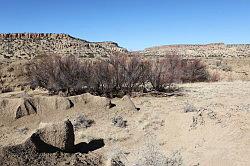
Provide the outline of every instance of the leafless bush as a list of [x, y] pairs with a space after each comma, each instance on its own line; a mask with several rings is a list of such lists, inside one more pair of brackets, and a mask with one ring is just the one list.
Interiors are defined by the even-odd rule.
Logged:
[[60, 91], [67, 92], [70, 94], [74, 94], [77, 92], [82, 91], [85, 84], [84, 80], [86, 80], [85, 67], [73, 56], [62, 57], [57, 55], [46, 55], [41, 58], [34, 61], [28, 67], [28, 73], [31, 83], [31, 87], [35, 87], [39, 86], [47, 89], [52, 92], [57, 93]]
[[183, 72], [181, 80], [183, 81], [181, 82], [199, 82], [208, 81], [209, 79], [209, 72], [207, 71], [206, 66], [201, 60], [197, 59], [191, 59], [187, 60], [184, 60], [182, 63], [182, 72]]
[[82, 61], [73, 56], [44, 55], [34, 60], [27, 68], [28, 74], [32, 87], [34, 88], [38, 86], [48, 89], [53, 94], [58, 94], [59, 92], [63, 92], [68, 95], [74, 95], [86, 92], [99, 95], [104, 95], [109, 97], [118, 96], [122, 96], [126, 94], [131, 94], [131, 92], [138, 92], [144, 90], [146, 85], [151, 84], [154, 90], [159, 91], [163, 91], [170, 90], [173, 84], [173, 83], [186, 82], [207, 81], [209, 77], [209, 73], [207, 72], [206, 67], [200, 60], [184, 60], [175, 54], [174, 53], [164, 58], [150, 60], [146, 59], [140, 55], [126, 55], [121, 54], [113, 55], [108, 59], [89, 59]]
[[115, 91], [119, 91], [123, 93], [123, 94], [130, 93], [133, 91], [139, 91], [142, 85], [143, 87], [148, 80], [150, 69], [150, 65], [148, 61], [144, 60], [143, 59], [140, 55], [134, 55], [130, 56], [126, 55], [113, 55], [115, 56], [111, 56], [110, 63], [113, 67], [113, 71], [114, 73], [113, 82], [115, 86]]
[[113, 77], [114, 70], [113, 66], [111, 64], [104, 60], [99, 60], [95, 62], [92, 67], [93, 69], [93, 74], [92, 72], [93, 77], [92, 82], [93, 85], [92, 86], [93, 91], [96, 92], [101, 95], [104, 94], [108, 95], [112, 94], [114, 87], [115, 89], [114, 80], [114, 75]]
[[179, 82], [182, 74], [181, 63], [181, 59], [177, 55], [173, 53], [172, 55], [166, 56], [166, 58], [164, 58], [153, 60], [151, 62], [151, 68], [150, 73], [149, 80], [155, 90], [160, 91], [165, 91], [166, 89], [164, 88], [170, 88], [173, 83]]

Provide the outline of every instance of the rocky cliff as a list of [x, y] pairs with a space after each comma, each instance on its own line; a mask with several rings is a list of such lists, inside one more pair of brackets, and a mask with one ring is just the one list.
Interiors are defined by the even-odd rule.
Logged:
[[115, 52], [127, 52], [127, 50], [121, 47], [119, 47], [117, 43], [111, 42], [88, 42], [88, 41], [75, 38], [67, 34], [38, 33], [12, 33], [8, 34], [0, 34], [0, 59], [1, 63], [12, 62], [18, 60], [29, 60], [31, 59], [40, 53], [54, 53], [64, 55], [75, 55], [79, 57], [106, 57]]
[[206, 58], [215, 57], [250, 57], [250, 44], [233, 44], [215, 43], [211, 43], [213, 44], [199, 45], [167, 45], [154, 47], [148, 48], [142, 51], [139, 52], [149, 56], [162, 56], [170, 53], [175, 52], [183, 57], [202, 57]]

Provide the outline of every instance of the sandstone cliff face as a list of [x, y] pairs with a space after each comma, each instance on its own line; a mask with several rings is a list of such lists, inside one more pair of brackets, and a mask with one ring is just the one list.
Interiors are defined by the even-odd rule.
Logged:
[[30, 60], [36, 56], [40, 53], [54, 53], [64, 55], [73, 55], [77, 56], [81, 58], [86, 57], [86, 58], [101, 57], [106, 57], [110, 55], [114, 52], [127, 52], [127, 50], [118, 46], [118, 44], [113, 42], [89, 42], [85, 40], [78, 39], [66, 34], [39, 33], [13, 33], [11, 34], [0, 34], [0, 57], [1, 63], [6, 63], [15, 61], [20, 60]]
[[215, 44], [197, 45], [170, 45], [160, 46], [148, 48], [142, 51], [139, 52], [141, 53], [150, 56], [162, 56], [169, 53], [174, 52], [175, 52], [183, 57], [201, 57], [205, 58], [216, 57], [230, 57], [234, 58], [243, 57], [250, 57], [250, 44], [229, 44], [227, 45], [223, 43], [213, 43]]
[[59, 39], [67, 39], [74, 38], [67, 34], [61, 34], [45, 33], [9, 33], [7, 34], [0, 34], [0, 39], [39, 39], [44, 38], [44, 39], [48, 38]]

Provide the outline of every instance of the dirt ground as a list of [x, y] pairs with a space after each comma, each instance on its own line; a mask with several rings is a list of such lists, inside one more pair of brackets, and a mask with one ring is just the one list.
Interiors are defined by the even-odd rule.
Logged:
[[[94, 124], [87, 128], [80, 128], [75, 131], [76, 139], [75, 143], [85, 142], [89, 142], [94, 139], [104, 139], [105, 146], [96, 150], [95, 153], [103, 154], [105, 162], [114, 155], [119, 155], [122, 162], [126, 165], [140, 165], [143, 159], [153, 151], [158, 152], [151, 155], [156, 159], [160, 156], [174, 156], [179, 163], [183, 165], [218, 165], [247, 166], [250, 162], [250, 81], [235, 81], [233, 82], [197, 83], [180, 85], [183, 96], [159, 97], [146, 96], [142, 97], [134, 97], [132, 99], [139, 111], [130, 110], [122, 100], [117, 98], [112, 99], [112, 103], [117, 105], [111, 108], [102, 108], [97, 106], [81, 105], [65, 110], [54, 110], [48, 111], [42, 114], [34, 114], [15, 120], [7, 120], [0, 116], [0, 147], [22, 143], [38, 128], [40, 123], [60, 121], [66, 119], [74, 119], [78, 114], [83, 114], [89, 119], [94, 120]], [[127, 126], [123, 128], [112, 125], [112, 118], [120, 116], [127, 121]], [[1, 94], [1, 98], [10, 98], [17, 95], [17, 91], [13, 94]], [[37, 92], [27, 92], [31, 95], [41, 95], [45, 93]]]

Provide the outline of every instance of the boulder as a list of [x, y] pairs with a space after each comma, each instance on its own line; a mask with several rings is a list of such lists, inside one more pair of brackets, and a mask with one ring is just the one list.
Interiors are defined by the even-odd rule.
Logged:
[[138, 111], [138, 109], [133, 102], [130, 97], [131, 96], [125, 95], [120, 101], [120, 103], [122, 110], [133, 111]]
[[56, 149], [69, 152], [74, 150], [74, 144], [75, 138], [74, 131], [72, 123], [68, 120], [65, 121], [52, 124], [45, 124], [43, 128], [38, 129], [35, 133], [34, 132], [29, 140], [28, 138], [29, 143], [31, 141], [35, 146], [37, 151], [38, 151], [42, 152], [46, 150], [44, 147], [48, 146], [47, 150], [50, 149]]
[[85, 94], [74, 96], [68, 97], [68, 98], [74, 105], [78, 105], [82, 106], [84, 105], [88, 105], [92, 108], [97, 108], [95, 107], [104, 108], [109, 108], [111, 105], [111, 100], [105, 97], [96, 96], [92, 95], [89, 93], [85, 93]]
[[37, 107], [33, 99], [31, 98], [0, 98], [0, 115], [7, 118], [7, 117], [13, 119], [18, 119], [24, 116], [37, 113]]
[[17, 109], [16, 111], [16, 115], [15, 118], [17, 119], [27, 115], [33, 114], [37, 113], [37, 109], [33, 101], [31, 101], [33, 100], [29, 98], [29, 99], [24, 98], [22, 103], [21, 104]]

